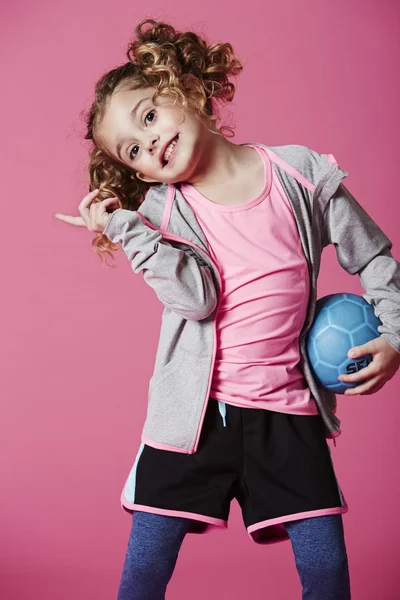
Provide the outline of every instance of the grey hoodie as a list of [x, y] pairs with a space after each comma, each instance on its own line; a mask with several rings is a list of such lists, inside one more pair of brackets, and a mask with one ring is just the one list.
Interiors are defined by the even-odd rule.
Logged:
[[[196, 452], [209, 396], [216, 353], [216, 318], [221, 298], [221, 280], [219, 272], [208, 251], [206, 238], [192, 210], [177, 186], [157, 183], [150, 188], [138, 211], [118, 209], [112, 213], [103, 233], [114, 243], [120, 243], [135, 273], [143, 272], [144, 279], [154, 290], [164, 306], [160, 335], [153, 374], [149, 382], [147, 415], [142, 434], [142, 442], [156, 448], [191, 454]], [[324, 423], [327, 437], [333, 438], [341, 434], [340, 421], [332, 411], [336, 406], [336, 394], [319, 386], [312, 373], [305, 348], [305, 336], [313, 321], [317, 294], [317, 281], [322, 250], [329, 244], [334, 244], [339, 263], [350, 274], [358, 274], [366, 292], [363, 296], [367, 302], [373, 305], [375, 314], [382, 322], [378, 329], [382, 337], [400, 354], [400, 264], [391, 254], [392, 243], [341, 182], [349, 174], [340, 168], [332, 155], [321, 154], [302, 145], [267, 146], [251, 142], [266, 149], [273, 165], [273, 175], [278, 177], [291, 204], [309, 269], [311, 286], [307, 314], [299, 337], [300, 365]]]

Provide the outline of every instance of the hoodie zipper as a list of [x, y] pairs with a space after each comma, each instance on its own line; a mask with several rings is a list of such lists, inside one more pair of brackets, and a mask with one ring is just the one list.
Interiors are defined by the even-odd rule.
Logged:
[[209, 261], [213, 266], [218, 277], [219, 285], [218, 301], [213, 321], [213, 334], [214, 340], [212, 362], [209, 373], [209, 378], [205, 398], [203, 402], [203, 408], [194, 444], [188, 454], [193, 454], [196, 452], [198, 445], [201, 431], [208, 403], [215, 361], [217, 345], [216, 334], [216, 319], [220, 306], [222, 300], [222, 296], [221, 292], [222, 288], [222, 282], [218, 267], [208, 254], [196, 245], [180, 237], [173, 234], [168, 235], [168, 234], [161, 233], [165, 239], [169, 239], [177, 241], [181, 241], [190, 246], [196, 249], [207, 257]]
[[216, 334], [216, 317], [219, 310], [222, 299], [222, 279], [218, 267], [209, 254], [193, 243], [175, 234], [163, 232], [151, 223], [138, 211], [137, 211], [143, 222], [152, 229], [158, 231], [164, 239], [181, 242], [196, 249], [199, 252], [204, 255], [214, 268], [219, 282], [219, 287], [218, 300], [213, 321], [213, 331], [214, 343], [212, 361], [205, 398], [203, 402], [203, 408], [200, 421], [193, 447], [186, 453], [193, 454], [196, 452], [207, 407], [215, 361], [217, 345]]

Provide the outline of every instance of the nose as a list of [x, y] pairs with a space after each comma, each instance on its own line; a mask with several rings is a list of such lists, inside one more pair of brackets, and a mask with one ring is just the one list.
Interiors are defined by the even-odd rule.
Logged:
[[158, 134], [156, 134], [152, 133], [152, 134], [148, 139], [146, 143], [146, 149], [149, 150], [150, 153], [153, 153], [155, 150], [155, 144], [158, 142], [159, 138]]

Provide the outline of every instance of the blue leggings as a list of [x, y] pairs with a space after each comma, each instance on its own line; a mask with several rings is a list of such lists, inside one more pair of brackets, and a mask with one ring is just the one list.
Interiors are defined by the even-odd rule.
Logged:
[[[183, 540], [190, 527], [191, 519], [173, 517], [134, 511], [132, 525], [117, 600], [164, 600], [167, 586], [172, 576]], [[302, 586], [302, 600], [350, 600], [350, 586], [348, 564], [344, 538], [342, 515], [333, 515], [308, 518], [290, 522], [285, 524], [293, 549], [296, 566]]]

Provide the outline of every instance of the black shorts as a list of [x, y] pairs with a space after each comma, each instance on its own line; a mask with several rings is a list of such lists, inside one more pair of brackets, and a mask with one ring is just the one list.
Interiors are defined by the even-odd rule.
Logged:
[[187, 454], [154, 448], [142, 443], [134, 464], [124, 486], [121, 497], [121, 506], [130, 512], [136, 510], [194, 519], [191, 532], [202, 533], [214, 526], [227, 527], [231, 499], [236, 498], [241, 508], [244, 522], [251, 539], [262, 544], [289, 538], [282, 523], [303, 518], [347, 512], [348, 508], [337, 482], [321, 415], [294, 415], [261, 409], [233, 406], [210, 398], [204, 420], [197, 453]]

